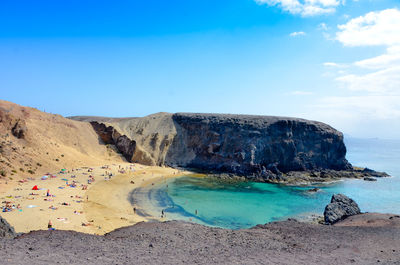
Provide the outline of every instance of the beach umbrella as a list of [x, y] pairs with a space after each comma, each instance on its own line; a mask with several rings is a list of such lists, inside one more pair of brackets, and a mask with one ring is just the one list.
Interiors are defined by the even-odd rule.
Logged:
[[36, 185], [31, 189], [34, 190], [39, 190], [37, 185]]

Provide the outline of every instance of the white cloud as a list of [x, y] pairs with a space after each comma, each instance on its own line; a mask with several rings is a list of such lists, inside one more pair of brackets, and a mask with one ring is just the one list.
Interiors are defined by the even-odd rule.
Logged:
[[361, 135], [369, 134], [371, 136], [399, 137], [398, 130], [400, 130], [400, 9], [388, 9], [380, 11], [371, 12], [359, 17], [349, 20], [346, 24], [338, 25], [338, 31], [335, 39], [345, 46], [354, 47], [383, 46], [387, 50], [381, 55], [344, 64], [335, 62], [327, 62], [323, 64], [329, 71], [330, 75], [325, 74], [325, 76], [331, 76], [345, 88], [343, 96], [337, 97], [327, 97], [320, 99], [316, 107], [321, 111], [315, 111], [314, 117], [327, 121], [341, 128], [346, 128], [346, 132]]
[[400, 46], [394, 46], [388, 48], [386, 53], [382, 55], [367, 59], [355, 62], [354, 65], [362, 68], [371, 69], [382, 69], [390, 67], [395, 67], [399, 65], [400, 65]]
[[363, 16], [352, 19], [344, 25], [338, 25], [339, 31], [336, 35], [336, 39], [346, 46], [357, 46], [396, 45], [400, 45], [400, 10], [396, 9], [388, 9], [376, 12], [371, 12]]
[[339, 77], [335, 79], [345, 84], [348, 89], [354, 91], [364, 91], [372, 93], [377, 95], [400, 94], [400, 64], [399, 66], [391, 67], [383, 69], [378, 71], [365, 74], [364, 75], [350, 74]]
[[298, 31], [300, 32], [294, 32], [290, 33], [290, 35], [291, 37], [304, 36], [306, 35], [306, 33], [302, 31]]
[[292, 14], [299, 14], [302, 16], [314, 16], [318, 15], [331, 13], [335, 12], [337, 6], [341, 5], [341, 0], [254, 0], [260, 4], [266, 4], [270, 6], [278, 6], [283, 10]]
[[333, 62], [326, 62], [322, 64], [324, 65], [323, 66], [327, 67], [340, 68], [344, 68], [348, 66], [345, 64], [341, 64]]
[[[367, 13], [366, 15], [355, 18], [344, 24], [338, 26], [339, 30], [336, 34], [336, 39], [346, 46], [387, 46], [386, 53], [378, 56], [357, 61], [351, 64], [353, 73], [340, 76], [336, 79], [346, 85], [347, 88], [353, 91], [364, 91], [376, 94], [400, 94], [400, 10], [396, 9], [388, 9], [380, 11]], [[362, 74], [354, 73], [361, 70], [370, 71]]]

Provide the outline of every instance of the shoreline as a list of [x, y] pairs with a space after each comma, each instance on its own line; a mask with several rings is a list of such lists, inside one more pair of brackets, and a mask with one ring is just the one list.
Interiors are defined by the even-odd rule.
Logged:
[[[185, 216], [178, 212], [171, 212], [165, 211], [167, 217], [161, 218], [161, 208], [154, 205], [154, 200], [149, 200], [149, 193], [142, 196], [144, 203], [140, 205], [134, 202], [131, 197], [134, 190], [148, 188], [153, 185], [157, 186], [170, 179], [184, 176], [205, 177], [206, 175], [199, 173], [166, 167], [150, 166], [125, 162], [121, 163], [108, 165], [108, 169], [103, 166], [78, 168], [71, 172], [50, 174], [55, 177], [42, 180], [37, 177], [33, 180], [21, 183], [17, 182], [7, 185], [7, 190], [0, 193], [3, 202], [10, 201], [15, 205], [20, 204], [20, 209], [0, 214], [15, 228], [16, 232], [24, 233], [36, 230], [46, 230], [48, 221], [52, 221], [52, 227], [58, 230], [71, 230], [85, 233], [102, 235], [119, 228], [133, 225], [142, 222], [180, 220], [213, 226], [200, 220], [195, 221], [196, 216]], [[314, 222], [318, 213], [310, 212], [287, 217], [297, 219], [303, 222]], [[247, 182], [252, 180], [238, 178], [222, 177], [213, 174], [209, 176], [229, 181], [230, 180], [243, 181]], [[345, 178], [320, 183], [316, 185], [327, 185], [346, 180], [364, 180], [360, 179]], [[85, 184], [91, 174], [96, 180], [88, 186], [88, 190], [82, 190], [80, 185]], [[79, 186], [73, 189], [69, 188], [62, 180], [66, 178], [70, 181], [76, 181]], [[307, 186], [316, 184], [305, 184], [272, 183], [276, 185], [295, 186]], [[42, 190], [32, 192], [31, 187], [37, 183]], [[45, 194], [48, 188], [54, 197], [48, 198]], [[106, 171], [114, 173], [110, 180], [105, 174]], [[125, 173], [115, 173], [124, 168]], [[71, 175], [77, 175], [72, 180]], [[33, 195], [26, 195], [30, 193], [36, 193]]]
[[[89, 167], [82, 167], [74, 169], [66, 169], [64, 173], [56, 173], [15, 181], [8, 183], [0, 193], [3, 208], [7, 203], [13, 211], [7, 212], [1, 212], [1, 216], [7, 220], [15, 229], [17, 233], [25, 233], [37, 230], [47, 230], [49, 221], [52, 223], [52, 227], [57, 230], [71, 230], [91, 234], [104, 234], [118, 228], [135, 224], [149, 219], [133, 213], [133, 208], [128, 199], [128, 193], [136, 187], [145, 186], [168, 177], [172, 178], [191, 173], [170, 168], [153, 167], [125, 162], [109, 164], [107, 169], [105, 166]], [[111, 180], [105, 173], [112, 174]], [[36, 185], [39, 190], [31, 190]], [[123, 169], [125, 173], [117, 173]], [[48, 189], [51, 196], [46, 195]]]
[[[140, 191], [139, 196], [153, 202], [141, 204], [146, 206], [151, 205], [156, 205], [156, 211], [147, 210], [147, 206], [142, 208], [145, 209], [144, 214], [147, 214], [151, 216], [159, 216], [163, 209], [167, 216], [165, 219], [157, 218], [157, 220], [166, 221], [174, 221], [172, 220], [191, 222], [212, 227], [218, 227], [228, 229], [245, 229], [251, 226], [247, 226], [238, 228], [232, 228], [228, 226], [222, 225], [219, 226], [208, 221], [209, 219], [203, 219], [193, 214], [195, 209], [186, 209], [185, 204], [169, 204], [170, 198], [165, 198], [163, 185], [160, 186]], [[340, 179], [333, 181], [303, 185], [268, 183], [267, 184], [288, 187], [296, 186], [302, 189], [305, 197], [312, 197], [316, 194], [329, 192], [330, 187], [342, 182], [348, 181], [352, 185], [362, 185], [363, 181], [367, 185], [374, 185], [374, 184], [358, 178], [351, 178], [349, 179]], [[310, 209], [300, 212], [292, 213], [279, 218], [273, 219], [267, 222], [283, 221], [287, 219], [295, 219], [300, 222], [317, 224], [323, 222], [323, 209], [313, 209], [315, 210]], [[244, 180], [229, 178], [222, 179], [214, 175], [208, 177], [228, 182], [232, 181], [249, 182], [248, 180]], [[395, 211], [381, 211], [378, 209], [366, 209], [366, 212], [375, 212], [383, 214], [387, 213], [400, 214]], [[264, 223], [265, 222], [260, 221], [252, 225]], [[397, 177], [389, 177], [393, 179]], [[328, 191], [324, 191], [326, 187]], [[328, 203], [329, 199], [325, 201]]]
[[[103, 180], [88, 190], [89, 201], [83, 205], [88, 219], [93, 222], [94, 226], [98, 228], [95, 233], [98, 234], [104, 234], [119, 228], [136, 224], [140, 222], [156, 221], [162, 221], [162, 219], [155, 216], [140, 214], [142, 210], [136, 205], [131, 203], [130, 194], [134, 189], [146, 187], [150, 185], [155, 185], [167, 179], [179, 177], [186, 174], [190, 174], [190, 172], [180, 171], [172, 168], [152, 167], [139, 165], [137, 170], [133, 173], [126, 175], [118, 175], [109, 180]], [[143, 209], [145, 213], [149, 209]], [[136, 207], [136, 213], [133, 211]], [[118, 190], [117, 194], [114, 192]]]
[[[136, 188], [129, 193], [131, 204], [136, 206], [137, 212], [145, 217], [148, 217], [148, 221], [158, 221], [162, 222], [173, 221], [179, 221], [195, 223], [211, 227], [222, 227], [214, 225], [206, 220], [203, 219], [194, 213], [186, 211], [182, 205], [178, 205], [174, 203], [167, 193], [168, 185], [171, 182], [164, 182], [172, 179], [158, 178], [152, 184], [148, 183], [140, 187]], [[189, 177], [202, 178], [207, 177], [204, 175], [187, 172], [189, 174], [178, 175], [173, 178]]]

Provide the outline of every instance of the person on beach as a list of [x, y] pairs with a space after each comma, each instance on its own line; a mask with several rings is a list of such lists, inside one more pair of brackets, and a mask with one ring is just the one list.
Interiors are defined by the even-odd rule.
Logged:
[[50, 193], [49, 189], [48, 188], [46, 195], [47, 197], [51, 196]]
[[134, 214], [136, 214], [136, 207], [133, 208]]
[[161, 218], [164, 218], [164, 210], [162, 210], [161, 213]]
[[51, 229], [52, 228], [52, 224], [51, 220], [49, 220], [48, 225], [48, 229]]

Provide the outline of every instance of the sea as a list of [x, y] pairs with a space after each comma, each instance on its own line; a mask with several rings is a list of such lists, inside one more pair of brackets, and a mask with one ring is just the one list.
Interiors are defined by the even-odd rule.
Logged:
[[[233, 229], [248, 228], [260, 224], [292, 218], [308, 220], [323, 215], [324, 208], [330, 201], [332, 195], [338, 193], [345, 194], [357, 202], [362, 212], [396, 213], [400, 215], [400, 140], [361, 139], [346, 137], [345, 142], [347, 149], [347, 158], [354, 166], [365, 167], [379, 171], [386, 172], [393, 177], [385, 178], [378, 178], [375, 182], [360, 180], [342, 180], [338, 182], [306, 186], [291, 186], [274, 184], [226, 180], [210, 177], [185, 176], [164, 181], [137, 191], [133, 195], [139, 207], [146, 210], [147, 215], [159, 217], [163, 214], [163, 220], [183, 220], [211, 226]], [[319, 188], [319, 192], [308, 192], [313, 188]]]

